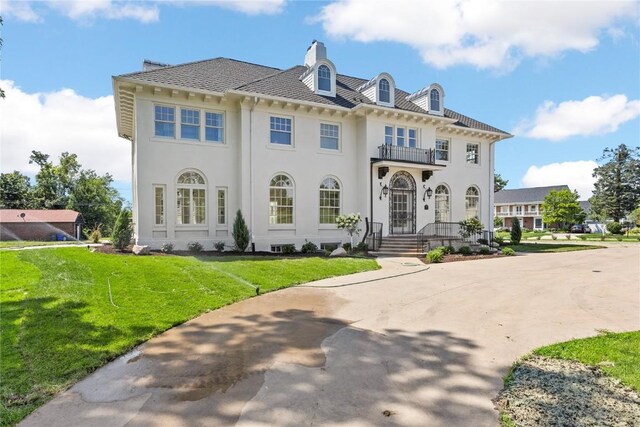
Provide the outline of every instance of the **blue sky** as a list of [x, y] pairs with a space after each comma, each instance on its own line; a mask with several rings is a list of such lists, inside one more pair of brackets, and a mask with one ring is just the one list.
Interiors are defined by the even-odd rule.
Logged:
[[2, 117], [1, 162], [3, 173], [14, 169], [33, 174], [33, 166], [27, 163], [29, 151], [36, 149], [56, 155], [65, 150], [78, 153], [83, 165], [112, 174], [124, 196], [130, 198], [128, 141], [117, 139], [110, 76], [140, 70], [143, 58], [174, 64], [221, 56], [283, 68], [302, 63], [307, 46], [314, 39], [323, 40], [339, 73], [369, 78], [387, 70], [400, 88], [412, 92], [436, 81], [446, 92], [445, 106], [515, 134], [513, 138], [496, 145], [496, 172], [509, 180], [509, 188], [567, 183], [587, 198], [592, 184], [590, 173], [604, 148], [621, 144], [640, 146], [640, 3], [631, 1], [543, 2], [485, 0], [417, 1], [412, 0], [391, 2], [355, 0], [328, 2], [270, 0], [243, 2], [230, 0], [214, 1], [151, 2], [98, 0], [38, 1], [0, 1], [0, 14], [4, 17], [1, 80], [8, 97], [0, 103]]

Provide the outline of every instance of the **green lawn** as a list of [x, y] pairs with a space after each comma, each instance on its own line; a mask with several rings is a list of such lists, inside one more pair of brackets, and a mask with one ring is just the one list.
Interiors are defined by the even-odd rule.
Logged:
[[[255, 295], [255, 286], [266, 292], [317, 279], [376, 269], [376, 262], [369, 259], [292, 258], [286, 259], [155, 256], [140, 257], [94, 253], [82, 248], [60, 248], [56, 250], [0, 251], [0, 352], [0, 425], [11, 425], [19, 421], [58, 392], [134, 346], [171, 327], [205, 312]], [[114, 307], [109, 300], [108, 277], [110, 281]]]
[[534, 354], [548, 357], [573, 360], [592, 366], [598, 366], [608, 374], [618, 379], [624, 384], [640, 392], [640, 331], [623, 333], [606, 333], [598, 336], [555, 344], [537, 349]]
[[598, 249], [603, 249], [603, 247], [594, 245], [573, 244], [569, 243], [567, 244], [557, 243], [523, 243], [516, 245], [510, 245], [505, 247], [511, 247], [514, 251], [524, 253], [546, 253], [565, 252]]
[[[0, 249], [11, 248], [22, 248], [32, 246], [46, 246], [65, 245], [69, 245], [74, 243], [74, 241], [0, 241]], [[87, 242], [80, 241], [79, 244], [86, 244]]]

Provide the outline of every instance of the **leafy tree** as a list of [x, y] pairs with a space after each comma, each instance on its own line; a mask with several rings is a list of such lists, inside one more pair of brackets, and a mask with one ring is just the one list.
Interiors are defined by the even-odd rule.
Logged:
[[118, 214], [122, 208], [122, 200], [115, 189], [111, 185], [113, 179], [108, 173], [100, 177], [94, 170], [82, 170], [79, 175], [73, 187], [68, 200], [67, 208], [81, 212], [86, 225], [92, 229], [99, 228], [106, 235], [110, 234], [112, 225], [115, 221]]
[[510, 233], [510, 239], [513, 244], [519, 244], [521, 240], [522, 236], [522, 232], [519, 220], [517, 217], [513, 217], [512, 220], [512, 225]]
[[242, 252], [246, 250], [249, 244], [250, 240], [250, 233], [240, 209], [238, 210], [234, 221], [232, 234], [234, 241], [235, 246], [235, 250]]
[[494, 174], [494, 192], [498, 192], [506, 187], [509, 181], [502, 178], [500, 174]]
[[493, 225], [494, 223], [494, 228], [498, 228], [503, 227], [504, 223], [503, 218], [502, 218], [498, 216], [494, 216], [494, 218]]
[[33, 207], [33, 192], [29, 178], [18, 171], [15, 171], [11, 173], [4, 173], [0, 175], [0, 207], [7, 209], [27, 209]]
[[610, 218], [617, 222], [623, 218], [640, 204], [640, 147], [630, 148], [622, 144], [614, 149], [608, 148], [604, 150], [603, 155], [599, 160], [602, 164], [594, 169], [593, 175], [596, 179], [593, 195], [590, 199], [592, 214], [600, 219]]
[[40, 167], [40, 171], [36, 175], [35, 198], [37, 203], [41, 208], [48, 209], [63, 209], [67, 207], [69, 197], [78, 178], [81, 167], [77, 160], [77, 155], [66, 152], [62, 153], [59, 159], [59, 165], [54, 165], [49, 159], [49, 155], [36, 151], [32, 151], [29, 163], [35, 163]]
[[640, 226], [640, 204], [638, 207], [631, 212], [628, 216], [629, 220], [636, 226]]
[[119, 250], [123, 250], [130, 244], [133, 233], [132, 226], [131, 216], [131, 212], [128, 208], [123, 208], [120, 212], [113, 227], [112, 240], [114, 247]]
[[586, 219], [586, 214], [582, 209], [578, 201], [579, 196], [576, 191], [572, 192], [566, 188], [558, 191], [552, 189], [543, 201], [542, 208], [542, 214], [544, 222], [550, 224], [554, 224], [558, 227], [564, 225], [576, 223], [581, 223]]

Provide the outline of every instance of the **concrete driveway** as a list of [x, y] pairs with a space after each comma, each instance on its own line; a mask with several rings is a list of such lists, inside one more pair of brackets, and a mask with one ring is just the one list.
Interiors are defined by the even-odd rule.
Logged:
[[227, 426], [374, 426], [395, 425], [418, 426], [498, 426], [498, 417], [491, 401], [502, 387], [502, 378], [514, 360], [536, 347], [561, 340], [594, 335], [601, 329], [616, 331], [640, 329], [640, 245], [618, 245], [604, 249], [571, 253], [543, 254], [425, 266], [414, 259], [389, 258], [381, 261], [382, 270], [318, 282], [258, 297], [206, 314], [160, 335], [135, 351], [107, 365], [42, 407], [23, 422], [25, 426], [83, 425], [98, 426]]

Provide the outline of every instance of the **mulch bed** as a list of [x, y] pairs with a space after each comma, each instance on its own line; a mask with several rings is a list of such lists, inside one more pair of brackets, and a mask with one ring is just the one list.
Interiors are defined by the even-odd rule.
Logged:
[[[500, 253], [496, 253], [494, 254], [485, 255], [479, 254], [466, 255], [458, 254], [450, 254], [444, 255], [443, 259], [441, 263], [455, 262], [476, 260], [481, 259], [488, 259], [501, 258], [506, 256]], [[426, 264], [431, 264], [426, 258], [425, 256], [419, 258]]]

